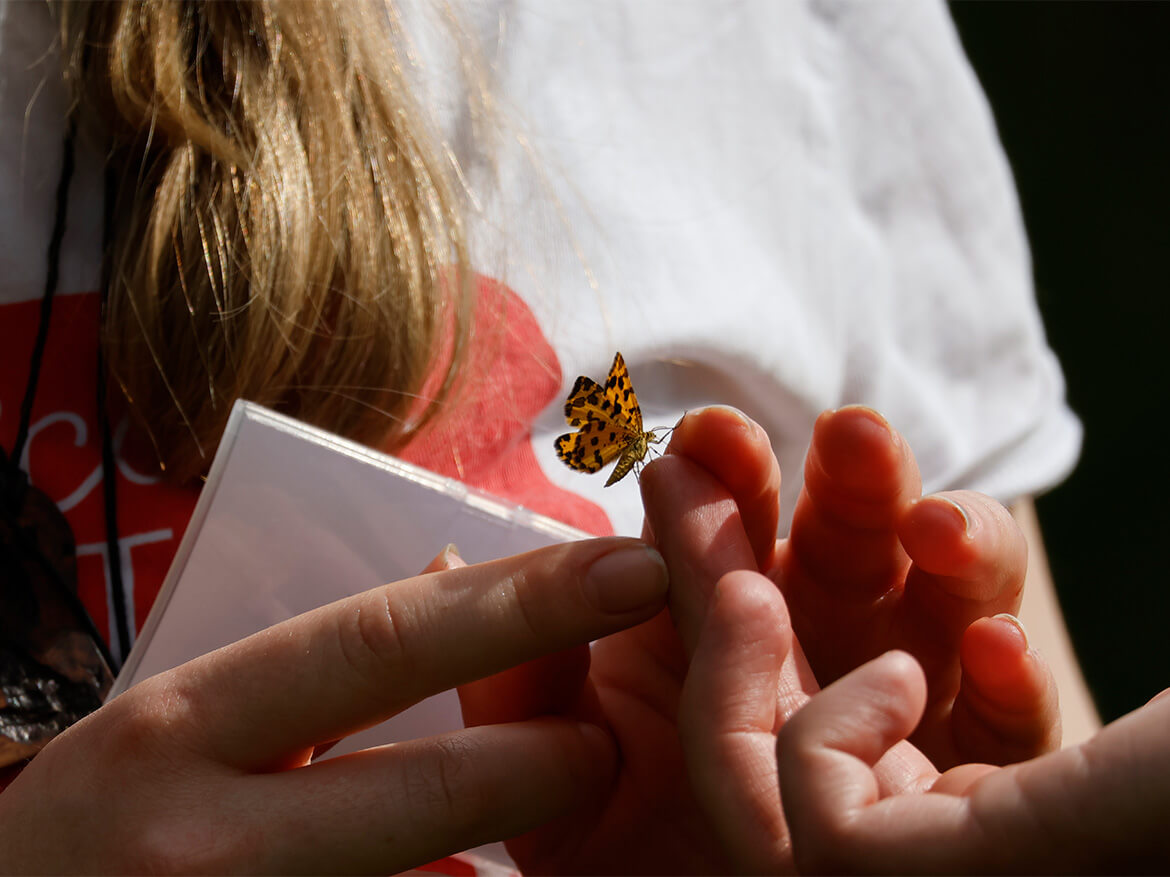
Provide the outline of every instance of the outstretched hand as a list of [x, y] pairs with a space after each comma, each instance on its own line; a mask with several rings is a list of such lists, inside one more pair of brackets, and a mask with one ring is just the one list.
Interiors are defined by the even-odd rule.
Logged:
[[[905, 644], [932, 665], [938, 690], [931, 715], [920, 727], [931, 758], [947, 764], [959, 759], [1007, 761], [1053, 748], [1059, 736], [1054, 689], [1046, 665], [1030, 651], [1015, 620], [985, 617], [1017, 608], [1025, 561], [1022, 539], [1006, 511], [975, 494], [959, 496], [968, 507], [961, 515], [948, 497], [920, 499], [917, 469], [907, 448], [878, 414], [856, 407], [822, 415], [814, 435], [802, 494], [789, 539], [776, 541], [780, 473], [765, 433], [737, 412], [716, 407], [690, 414], [675, 429], [669, 454], [645, 468], [642, 480], [648, 530], [671, 569], [670, 611], [691, 662], [678, 718], [694, 792], [736, 867], [752, 870], [789, 870], [792, 863], [774, 756], [775, 734], [826, 681], [885, 649]], [[919, 750], [906, 744], [877, 771], [884, 787], [898, 788], [935, 767]]]
[[[890, 648], [902, 648], [917, 657], [928, 679], [926, 712], [912, 739], [940, 768], [971, 761], [1002, 763], [1027, 758], [1060, 745], [1057, 694], [1045, 667], [1025, 650], [1001, 641], [1011, 632], [968, 628], [981, 618], [1019, 611], [1027, 563], [1027, 544], [1019, 527], [1005, 507], [986, 496], [965, 490], [921, 497], [921, 482], [911, 449], [885, 420], [871, 409], [852, 407], [825, 413], [818, 419], [789, 539], [779, 544], [771, 576], [779, 583], [793, 617], [795, 629], [823, 685]], [[997, 658], [974, 646], [960, 648], [965, 635], [987, 643]]]
[[[675, 428], [667, 454], [645, 467], [641, 479], [648, 539], [658, 547], [670, 570], [669, 612], [595, 643], [591, 652], [556, 655], [462, 688], [461, 695], [468, 724], [515, 722], [550, 713], [589, 722], [609, 731], [618, 754], [617, 775], [607, 790], [568, 815], [509, 842], [509, 850], [523, 870], [722, 872], [732, 869], [783, 871], [793, 867], [779, 789], [774, 740], [780, 728], [828, 680], [890, 647], [909, 647], [933, 668], [934, 709], [922, 729], [932, 758], [1006, 761], [1052, 747], [1058, 738], [1056, 705], [1050, 676], [1011, 619], [985, 617], [1017, 608], [1025, 566], [1023, 540], [1006, 510], [976, 495], [944, 497], [922, 499], [915, 460], [895, 433], [872, 410], [856, 408], [825, 414], [818, 422], [791, 538], [778, 541], [780, 472], [768, 438], [759, 427], [731, 409], [711, 408], [689, 414]], [[906, 743], [878, 771], [884, 787], [900, 788], [935, 768], [922, 752]], [[781, 588], [799, 612], [791, 624]]]
[[[737, 412], [720, 407], [692, 413], [675, 429], [669, 455], [646, 470], [644, 484], [649, 519], [673, 573], [700, 569], [705, 580], [688, 589], [673, 585], [671, 607], [687, 639], [704, 616], [705, 597], [720, 575], [735, 568], [755, 568], [775, 580], [785, 598], [795, 634], [816, 680], [822, 685], [891, 648], [905, 649], [924, 665], [928, 680], [928, 710], [913, 740], [940, 767], [977, 760], [998, 763], [1024, 759], [1059, 746], [1059, 713], [1055, 687], [1044, 661], [1028, 650], [1022, 629], [1013, 623], [989, 625], [979, 619], [1019, 611], [1028, 552], [1021, 530], [1004, 507], [984, 495], [963, 491], [924, 496], [912, 451], [883, 418], [871, 409], [854, 406], [820, 415], [806, 460], [804, 482], [787, 539], [773, 539], [779, 514], [779, 470], [765, 433]], [[719, 550], [697, 557], [695, 547], [709, 538], [693, 531], [701, 513], [703, 528], [724, 545], [735, 532], [751, 546], [755, 567], [722, 562]], [[688, 463], [702, 468], [723, 500], [683, 496], [696, 483]]]

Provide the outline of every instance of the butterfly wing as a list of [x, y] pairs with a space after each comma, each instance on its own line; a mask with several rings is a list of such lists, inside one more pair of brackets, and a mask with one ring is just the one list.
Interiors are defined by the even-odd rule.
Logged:
[[623, 477], [646, 454], [646, 444], [642, 429], [641, 413], [624, 360], [619, 352], [615, 357], [604, 387], [585, 375], [578, 378], [565, 404], [564, 413], [569, 425], [579, 428], [577, 432], [564, 434], [556, 439], [555, 447], [558, 458], [573, 470], [595, 473], [616, 458], [621, 458], [606, 487]]
[[608, 421], [613, 420], [613, 408], [605, 394], [604, 388], [587, 376], [582, 375], [578, 377], [564, 407], [565, 416], [570, 426], [581, 426], [591, 419], [598, 419]]
[[640, 436], [644, 428], [639, 404], [623, 357], [617, 352], [604, 388], [604, 395], [610, 406], [613, 418], [619, 423], [624, 425], [632, 435]]
[[573, 470], [589, 473], [597, 472], [615, 458], [620, 455], [629, 440], [628, 436], [618, 429], [600, 418], [592, 418], [585, 421], [577, 432], [564, 434], [556, 439], [555, 446], [558, 458]]

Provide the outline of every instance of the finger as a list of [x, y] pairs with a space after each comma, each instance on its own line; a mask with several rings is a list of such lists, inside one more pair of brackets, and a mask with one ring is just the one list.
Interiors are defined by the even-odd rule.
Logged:
[[1022, 533], [1006, 508], [985, 495], [964, 491], [932, 495], [909, 505], [899, 524], [898, 533], [912, 561], [901, 600], [896, 607], [895, 638], [899, 645], [915, 654], [926, 672], [929, 690], [926, 723], [914, 741], [928, 751], [941, 768], [963, 760], [948, 722], [937, 721], [948, 717], [960, 685], [960, 668], [956, 659], [961, 638], [972, 623], [981, 617], [1012, 611], [1019, 606], [1027, 565], [1027, 545]]
[[945, 653], [953, 656], [954, 646], [970, 624], [979, 618], [1000, 613], [1013, 613], [1019, 610], [1027, 566], [1027, 542], [1020, 528], [1006, 507], [985, 495], [967, 490], [930, 495], [910, 504], [898, 525], [898, 534], [913, 563], [907, 574], [905, 593], [899, 610], [907, 614], [906, 627], [929, 633], [929, 639], [942, 643]]
[[905, 652], [889, 652], [856, 669], [821, 692], [781, 730], [777, 743], [784, 812], [788, 822], [797, 868], [799, 872], [842, 873], [857, 871], [877, 873], [910, 867], [930, 871], [952, 862], [952, 852], [967, 826], [964, 800], [947, 796], [904, 795], [884, 799], [874, 769], [915, 727], [925, 703], [925, 678], [919, 665]]
[[908, 562], [896, 536], [896, 524], [904, 508], [920, 495], [921, 483], [914, 457], [895, 430], [874, 410], [860, 406], [851, 406], [824, 413], [817, 419], [804, 470], [805, 482], [794, 516], [789, 542], [790, 563], [799, 567], [796, 571], [817, 583], [819, 589], [853, 600], [870, 600], [884, 594], [892, 585], [899, 584]]
[[[454, 543], [448, 543], [424, 568], [421, 573], [437, 572], [442, 570], [466, 566]], [[324, 756], [339, 743], [341, 739], [337, 739], [315, 745], [310, 760], [315, 760]]]
[[785, 664], [793, 660], [791, 632], [783, 600], [770, 580], [751, 571], [730, 572], [718, 582], [685, 682], [679, 707], [679, 728], [691, 784], [730, 860], [743, 873], [775, 873], [791, 870], [791, 851], [782, 811], [775, 755], [775, 738], [778, 720], [794, 713], [808, 698], [799, 690], [778, 698]]
[[[522, 721], [526, 719], [563, 712], [577, 701], [590, 667], [590, 649], [587, 643], [554, 654], [543, 656], [481, 679], [474, 680], [457, 688], [464, 724], [469, 727]], [[456, 558], [459, 566], [467, 565], [460, 558]]]
[[544, 655], [580, 645], [647, 619], [664, 606], [667, 581], [663, 558], [638, 539], [604, 538], [554, 546], [497, 561], [424, 575], [385, 586], [310, 612], [199, 659], [154, 681], [155, 695], [166, 699], [179, 718], [190, 711], [199, 721], [175, 724], [202, 730], [205, 738], [194, 743], [226, 763], [255, 768], [283, 762], [289, 754], [377, 723], [429, 695]]
[[709, 472], [685, 456], [670, 454], [660, 458], [645, 466], [640, 481], [646, 518], [658, 548], [671, 572], [670, 610], [688, 654], [692, 653], [716, 583], [725, 573], [738, 569], [754, 569], [756, 565], [752, 547], [744, 530], [739, 509], [727, 489]]
[[799, 858], [803, 844], [817, 845], [848, 817], [853, 817], [880, 799], [880, 789], [873, 769], [879, 760], [895, 743], [908, 737], [918, 721], [925, 702], [925, 680], [917, 663], [905, 652], [888, 652], [851, 672], [820, 692], [780, 730], [777, 746], [779, 771], [786, 815]]
[[535, 659], [488, 677], [459, 686], [458, 692], [464, 723], [468, 726], [514, 722], [545, 715], [564, 713], [578, 702], [590, 668], [591, 658], [588, 643], [570, 649]]
[[823, 685], [890, 647], [891, 597], [900, 591], [909, 562], [895, 528], [905, 508], [920, 495], [920, 479], [914, 458], [898, 434], [879, 414], [866, 407], [851, 406], [822, 414], [816, 424], [805, 467], [805, 483], [795, 510], [789, 538], [779, 545], [775, 573], [791, 614], [794, 631]]
[[1056, 684], [1048, 665], [1030, 648], [1021, 623], [1013, 616], [1001, 615], [975, 621], [968, 629], [961, 641], [962, 683], [952, 711], [952, 730], [959, 762], [1017, 763], [1058, 748], [1060, 744], [1060, 717]]
[[264, 847], [252, 871], [264, 873], [396, 873], [487, 842], [502, 840], [534, 828], [593, 799], [612, 784], [616, 766], [616, 751], [609, 737], [596, 727], [563, 720], [537, 721], [469, 729], [423, 740], [414, 740], [343, 756], [297, 770], [249, 777], [220, 814], [238, 826], [251, 826]]
[[458, 549], [454, 543], [448, 543], [427, 565], [421, 572], [421, 574], [462, 567], [467, 565], [459, 553]]
[[757, 562], [757, 568], [764, 571], [771, 567], [779, 523], [781, 472], [769, 439], [764, 430], [736, 409], [725, 406], [713, 406], [690, 412], [683, 417], [672, 433], [668, 452], [688, 457], [711, 473], [733, 498], [740, 513], [740, 519]]
[[[876, 801], [871, 794], [858, 794], [858, 761], [868, 763], [885, 742], [900, 735], [908, 725], [894, 710], [872, 709], [872, 689], [887, 686], [880, 674], [870, 674], [872, 662], [824, 691], [780, 733], [780, 775], [798, 869], [837, 872], [1001, 873], [1006, 871], [1036, 873], [1151, 871], [1163, 868], [1166, 854], [1164, 815], [1170, 802], [1165, 778], [1170, 771], [1170, 757], [1163, 743], [1170, 704], [1163, 700], [1106, 725], [1091, 742], [1038, 757], [1023, 764], [988, 771], [985, 766], [967, 765], [942, 775], [934, 785], [939, 792], [948, 787], [962, 794], [899, 795]], [[874, 738], [868, 743], [850, 743], [850, 700], [857, 706], [863, 734], [867, 727]]]

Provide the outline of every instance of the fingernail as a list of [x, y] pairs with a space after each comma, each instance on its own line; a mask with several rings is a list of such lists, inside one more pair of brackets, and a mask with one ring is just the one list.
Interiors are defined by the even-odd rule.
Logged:
[[[907, 452], [907, 447], [899, 432], [883, 414], [870, 406], [859, 403], [846, 404], [826, 414], [833, 418], [842, 415], [852, 414], [854, 418], [846, 420], [855, 423], [860, 419], [880, 430], [886, 440], [904, 456]], [[818, 427], [821, 419], [818, 418]]]
[[860, 403], [850, 403], [833, 410], [833, 414], [849, 411], [855, 411], [866, 414], [873, 421], [881, 425], [892, 432], [894, 431], [888, 420], [882, 413], [868, 405]]
[[763, 428], [739, 409], [725, 404], [714, 404], [688, 412], [688, 416], [692, 416], [708, 414], [717, 414], [722, 416], [725, 427], [740, 428], [747, 436], [756, 437], [763, 434]]
[[994, 619], [1000, 619], [1008, 622], [1016, 627], [1023, 638], [1025, 650], [1029, 649], [1029, 642], [1027, 632], [1019, 618], [1009, 613], [1000, 613], [991, 617]]
[[584, 582], [587, 595], [593, 604], [603, 612], [613, 614], [629, 612], [654, 603], [661, 603], [667, 591], [668, 574], [664, 560], [658, 552], [642, 543], [638, 542], [612, 550], [595, 561], [587, 572]]
[[440, 561], [444, 568], [448, 569], [452, 569], [466, 566], [467, 564], [462, 558], [457, 547], [454, 543], [449, 543], [440, 554]]
[[739, 421], [746, 427], [752, 427], [753, 423], [742, 411], [732, 406], [721, 404], [716, 404], [703, 407], [687, 412], [692, 415], [697, 415], [708, 412], [722, 412], [727, 414]]
[[958, 515], [962, 523], [964, 530], [964, 535], [969, 538], [972, 534], [971, 520], [964, 508], [956, 502], [948, 497], [944, 496], [935, 496], [933, 499], [943, 502], [952, 508]]

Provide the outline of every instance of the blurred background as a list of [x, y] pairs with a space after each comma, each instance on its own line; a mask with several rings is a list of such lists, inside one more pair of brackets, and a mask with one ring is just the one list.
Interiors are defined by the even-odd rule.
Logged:
[[1033, 254], [1037, 294], [1050, 341], [1065, 369], [1070, 404], [1086, 425], [1082, 460], [1068, 481], [1037, 501], [1053, 573], [1079, 658], [1104, 722], [1134, 709], [1170, 683], [1170, 511], [1170, 427], [1164, 420], [1170, 383], [1170, 15], [1170, 2], [983, 2], [951, 0], [950, 9], [967, 52], [989, 98], [1016, 179]]

